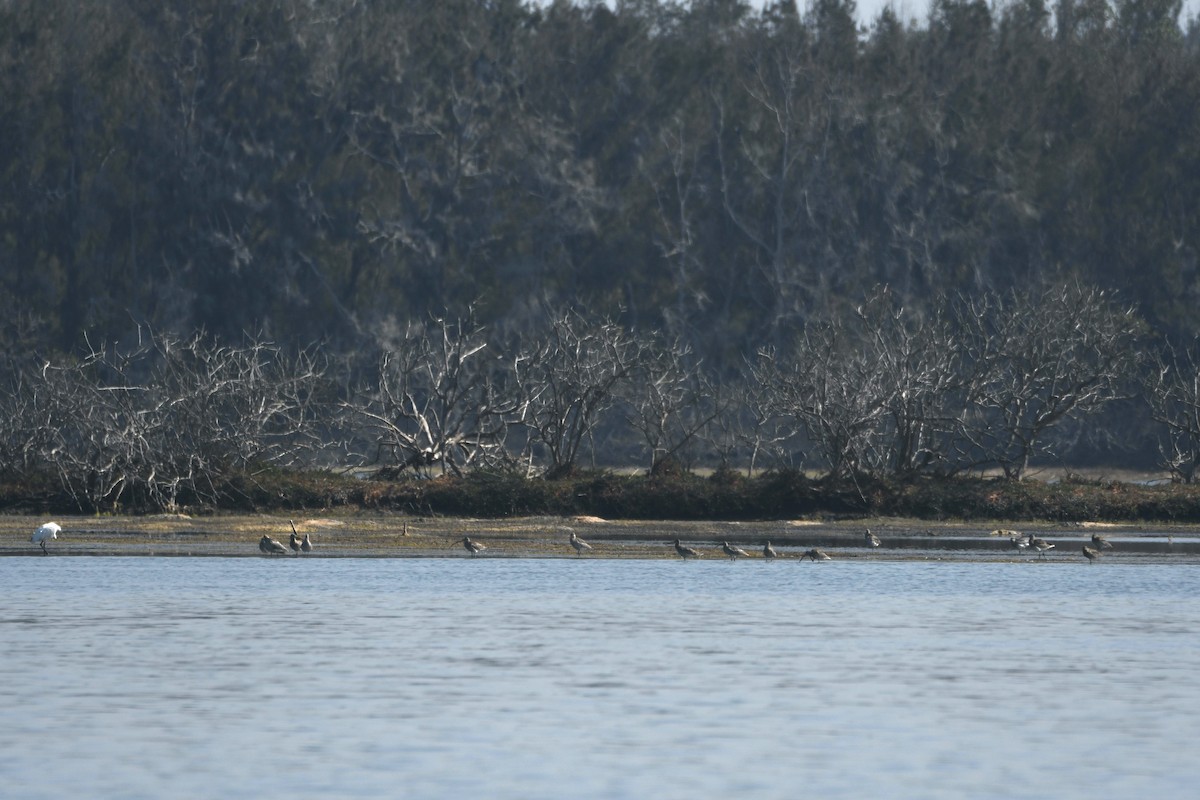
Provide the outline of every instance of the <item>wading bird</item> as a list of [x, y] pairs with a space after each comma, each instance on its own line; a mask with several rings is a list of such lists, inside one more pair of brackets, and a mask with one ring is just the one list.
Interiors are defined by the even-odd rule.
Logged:
[[763, 553], [763, 558], [768, 560], [777, 558], [778, 554], [772, 546], [769, 540], [764, 544]]
[[816, 548], [813, 548], [806, 551], [802, 556], [802, 558], [808, 558], [815, 562], [819, 560], [832, 560], [830, 555], [821, 550]]
[[486, 549], [486, 545], [479, 542], [475, 542], [464, 536], [462, 543], [464, 548], [473, 556], [474, 556]]
[[674, 539], [674, 547], [677, 554], [682, 558], [686, 560], [688, 558], [698, 558], [702, 555], [699, 550], [685, 545], [682, 545], [679, 539]]
[[1082, 553], [1090, 562], [1094, 562], [1102, 553], [1098, 550], [1090, 547], [1084, 544], [1082, 548]]
[[36, 529], [31, 538], [31, 542], [39, 545], [45, 554], [49, 554], [46, 548], [46, 541], [50, 539], [57, 539], [58, 533], [62, 530], [60, 525], [54, 522], [47, 522]]
[[1091, 537], [1092, 544], [1099, 550], [1109, 549], [1113, 549], [1113, 546], [1106, 537], [1099, 534], [1093, 534]]
[[259, 543], [259, 547], [262, 552], [268, 554], [287, 554], [287, 548], [280, 542], [271, 538], [267, 535], [263, 535]]
[[880, 539], [867, 528], [864, 535], [864, 539], [867, 546], [874, 548], [880, 547], [881, 543]]
[[302, 547], [301, 542], [294, 531], [290, 535], [290, 539], [289, 546], [294, 553], [299, 553]]
[[577, 555], [581, 555], [586, 550], [591, 550], [593, 549], [591, 545], [578, 537], [573, 530], [570, 533], [570, 543], [577, 553]]
[[1029, 548], [1031, 543], [1031, 535], [1027, 534], [1022, 534], [1018, 535], [1014, 535], [1010, 537], [1010, 544], [1019, 551], [1023, 551]]
[[301, 550], [306, 553], [312, 552], [313, 546], [310, 539], [310, 535], [306, 533], [301, 543]]
[[1030, 539], [1030, 545], [1039, 552], [1039, 557], [1044, 558], [1047, 551], [1056, 548], [1054, 544], [1050, 543], [1043, 539], [1031, 536]]
[[744, 550], [738, 547], [730, 545], [727, 541], [722, 541], [722, 550], [731, 560], [735, 560], [739, 557], [749, 557], [749, 554]]

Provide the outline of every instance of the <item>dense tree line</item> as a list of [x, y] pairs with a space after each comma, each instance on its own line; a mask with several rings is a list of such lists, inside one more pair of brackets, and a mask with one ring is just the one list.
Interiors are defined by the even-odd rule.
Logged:
[[[763, 453], [775, 447], [760, 389], [738, 391], [737, 437], [725, 406], [747, 363], [812, 366], [848, 320], [860, 319], [879, 285], [913, 319], [947, 322], [946, 296], [979, 305], [1074, 282], [1116, 293], [1149, 325], [1141, 346], [1166, 366], [1164, 381], [1192, 367], [1186, 346], [1198, 326], [1200, 197], [1200, 28], [1179, 20], [1179, 0], [935, 1], [927, 18], [915, 23], [886, 10], [860, 29], [853, 0], [769, 3], [759, 10], [740, 0], [557, 2], [156, 1], [118, 0], [81, 7], [65, 0], [7, 0], [0, 10], [0, 349], [13, 365], [29, 354], [59, 364], [95, 364], [98, 352], [131, 351], [139, 329], [242, 348], [247, 335], [297, 353], [314, 343], [338, 365], [335, 396], [375, 415], [407, 402], [398, 366], [433, 357], [397, 345], [432, 318], [464, 321], [437, 347], [468, 341], [482, 329], [514, 359], [511, 371], [462, 387], [473, 399], [497, 392], [496, 380], [558, 380], [557, 368], [513, 342], [569, 321], [558, 309], [585, 308], [631, 338], [611, 358], [642, 356], [640, 330], [659, 336], [659, 394], [623, 409], [630, 429], [658, 455], [674, 452], [708, 426], [725, 425], [709, 452], [731, 454], [743, 427], [758, 430]], [[948, 457], [909, 424], [909, 398], [886, 411], [896, 444], [885, 449], [822, 445], [823, 458], [853, 469], [931, 465]], [[1000, 432], [958, 418], [952, 464], [994, 447], [1015, 475], [1043, 439], [1026, 403]], [[505, 450], [570, 462], [603, 431], [580, 432], [543, 391], [519, 443], [504, 439]], [[981, 351], [1027, 335], [982, 312], [996, 340], [976, 339], [960, 315], [952, 328]], [[453, 414], [416, 449], [462, 448]], [[936, 326], [884, 332], [911, 346], [946, 334]], [[1127, 441], [1147, 432], [1151, 414], [1121, 415]], [[1186, 436], [1167, 447], [1177, 465], [1191, 458]], [[358, 385], [375, 381], [376, 406], [354, 400]], [[1074, 417], [1047, 411], [1066, 437]], [[393, 353], [389, 372], [376, 369], [379, 353]], [[440, 381], [466, 378], [446, 363]], [[971, 386], [984, 409], [990, 389]]]
[[80, 7], [64, 0], [11, 0], [0, 7], [0, 290], [10, 331], [70, 351], [85, 333], [112, 340], [141, 323], [185, 334], [202, 328], [226, 337], [260, 329], [279, 341], [326, 339], [349, 348], [389, 317], [402, 321], [473, 304], [482, 321], [525, 324], [544, 304], [580, 304], [682, 337], [707, 358], [731, 363], [762, 344], [786, 345], [809, 317], [838, 304], [856, 305], [877, 283], [918, 304], [947, 291], [1003, 290], [1049, 275], [1122, 291], [1156, 327], [1173, 334], [1194, 328], [1200, 282], [1195, 237], [1200, 211], [1200, 60], [1194, 27], [1181, 31], [1178, 0], [1018, 0], [992, 8], [979, 0], [937, 0], [920, 25], [900, 20], [889, 10], [858, 30], [853, 0], [816, 0], [801, 13], [787, 1], [756, 10], [738, 0], [594, 3], [451, 0], [437, 3], [264, 0], [242, 3], [117, 1]]

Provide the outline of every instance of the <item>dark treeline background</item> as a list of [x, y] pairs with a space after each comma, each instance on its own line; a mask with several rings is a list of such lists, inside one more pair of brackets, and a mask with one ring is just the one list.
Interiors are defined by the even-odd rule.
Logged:
[[118, 0], [80, 5], [71, 0], [0, 1], [0, 347], [68, 355], [89, 343], [127, 339], [138, 327], [236, 340], [247, 334], [349, 354], [413, 319], [468, 313], [494, 329], [523, 330], [555, 308], [578, 307], [679, 339], [711, 369], [733, 368], [764, 345], [787, 350], [810, 319], [856, 305], [883, 284], [900, 303], [918, 310], [939, 295], [994, 293], [1070, 279], [1118, 293], [1163, 341], [1188, 341], [1197, 329], [1200, 295], [1196, 233], [1200, 226], [1200, 27], [1180, 19], [1180, 0], [936, 1], [921, 24], [904, 23], [889, 11], [858, 28], [854, 0], [768, 3], [762, 10], [734, 0], [593, 3], [456, 0], [373, 3], [348, 0]]

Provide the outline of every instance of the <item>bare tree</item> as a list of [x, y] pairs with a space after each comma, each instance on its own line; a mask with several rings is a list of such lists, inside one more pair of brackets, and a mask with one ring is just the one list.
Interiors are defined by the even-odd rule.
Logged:
[[650, 473], [654, 474], [672, 464], [679, 465], [687, 449], [698, 441], [701, 433], [716, 418], [726, 412], [728, 403], [711, 377], [704, 373], [689, 347], [679, 341], [651, 340], [645, 344], [642, 363], [627, 386], [625, 401], [627, 422], [640, 433], [650, 455]]
[[761, 353], [755, 372], [757, 381], [767, 389], [773, 409], [778, 416], [789, 421], [793, 427], [804, 430], [834, 477], [850, 477], [866, 467], [885, 413], [884, 381], [873, 361], [848, 338], [844, 323], [836, 319], [806, 325], [792, 357], [781, 360], [768, 350]]
[[793, 465], [787, 454], [794, 451], [797, 437], [795, 429], [781, 424], [775, 401], [775, 350], [768, 348], [758, 354], [755, 361], [747, 361], [734, 379], [713, 383], [714, 403], [721, 411], [710, 420], [703, 433], [703, 438], [716, 453], [722, 469], [731, 469], [743, 452], [747, 477], [753, 476], [763, 458], [774, 464]]
[[1145, 398], [1150, 407], [1152, 419], [1165, 429], [1165, 437], [1159, 441], [1160, 462], [1176, 480], [1189, 484], [1195, 482], [1200, 465], [1200, 366], [1196, 349], [1194, 345], [1181, 353], [1169, 348], [1166, 354], [1155, 354], [1145, 388]]
[[529, 447], [544, 447], [547, 460], [547, 475], [554, 476], [570, 472], [576, 466], [582, 445], [592, 434], [601, 416], [613, 406], [619, 390], [641, 363], [644, 345], [611, 320], [587, 317], [575, 311], [567, 311], [554, 318], [538, 343], [520, 352], [514, 360], [517, 385], [524, 414], [523, 422], [529, 433]]
[[38, 422], [49, 434], [37, 457], [60, 476], [64, 486], [84, 508], [114, 507], [130, 499], [172, 509], [184, 495], [215, 503], [223, 480], [235, 472], [247, 472], [263, 464], [296, 464], [320, 449], [312, 408], [323, 366], [309, 351], [290, 356], [272, 344], [252, 339], [242, 346], [218, 346], [199, 333], [187, 341], [140, 331], [136, 343], [129, 347], [103, 345], [91, 348], [83, 358], [58, 364], [47, 363], [38, 376], [26, 376]]
[[883, 417], [874, 448], [869, 446], [867, 464], [874, 469], [894, 474], [903, 474], [936, 468], [951, 469], [950, 451], [961, 413], [962, 387], [959, 347], [942, 305], [938, 302], [928, 313], [918, 313], [900, 306], [888, 288], [882, 288], [855, 310], [857, 337], [864, 358], [879, 378], [870, 385], [878, 388]]
[[990, 296], [964, 305], [961, 323], [967, 346], [966, 356], [969, 375], [963, 435], [982, 463], [998, 464], [1008, 479], [1022, 480], [1034, 455], [1052, 453], [1048, 433], [1063, 420], [1091, 415], [1108, 403], [1124, 396], [1139, 359], [1134, 345], [1143, 325], [1133, 310], [1115, 306], [1111, 298], [1102, 291], [1072, 283], [1037, 291], [1013, 292], [1003, 297]]
[[460, 476], [467, 467], [500, 466], [511, 462], [504, 445], [512, 416], [518, 416], [518, 402], [498, 391], [495, 379], [500, 366], [485, 338], [485, 331], [470, 317], [457, 320], [438, 318], [424, 324], [409, 324], [399, 336], [399, 341], [388, 343], [380, 359], [377, 384], [364, 397], [345, 403], [343, 407], [377, 433], [377, 446], [395, 448], [402, 467], [424, 472], [436, 464]]

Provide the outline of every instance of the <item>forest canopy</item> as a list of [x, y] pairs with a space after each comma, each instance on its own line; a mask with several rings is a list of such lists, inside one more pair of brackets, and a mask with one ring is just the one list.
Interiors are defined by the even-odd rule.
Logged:
[[0, 295], [7, 341], [71, 351], [84, 341], [117, 339], [140, 323], [185, 335], [200, 329], [235, 338], [254, 330], [276, 339], [354, 348], [383, 322], [475, 308], [482, 322], [521, 325], [550, 307], [578, 305], [684, 338], [708, 358], [726, 364], [765, 344], [786, 346], [812, 315], [858, 302], [881, 283], [912, 305], [948, 292], [1000, 291], [1067, 277], [1120, 293], [1158, 330], [1173, 337], [1194, 332], [1200, 301], [1196, 232], [1200, 227], [1200, 41], [1195, 24], [1181, 29], [1179, 0], [938, 1], [916, 26], [887, 10], [858, 28], [853, 0], [769, 3], [761, 9], [737, 0], [530, 3], [517, 0], [371, 3], [348, 0], [147, 1], [8, 0], [0, 9]]

